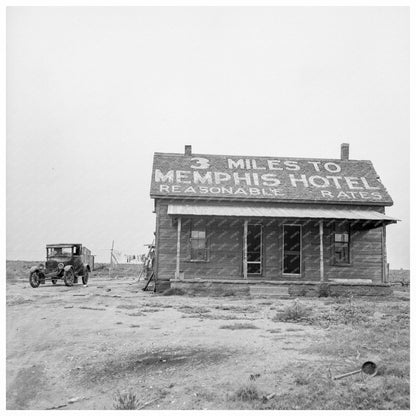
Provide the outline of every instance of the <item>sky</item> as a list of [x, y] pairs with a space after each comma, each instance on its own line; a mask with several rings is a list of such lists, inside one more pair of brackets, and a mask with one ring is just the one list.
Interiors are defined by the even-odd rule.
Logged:
[[155, 223], [152, 200], [149, 195], [153, 152], [183, 152], [185, 144], [191, 144], [195, 153], [311, 158], [339, 158], [341, 142], [350, 143], [350, 158], [371, 160], [395, 203], [385, 212], [403, 221], [387, 227], [388, 262], [391, 268], [409, 268], [409, 122], [409, 9], [404, 7], [57, 7], [9, 7], [7, 11], [6, 112], [7, 179], [6, 190], [6, 259], [41, 260], [45, 257], [45, 243], [82, 242], [97, 255], [97, 261], [109, 261], [112, 241], [117, 249], [128, 254], [145, 253], [144, 244], [152, 242]]

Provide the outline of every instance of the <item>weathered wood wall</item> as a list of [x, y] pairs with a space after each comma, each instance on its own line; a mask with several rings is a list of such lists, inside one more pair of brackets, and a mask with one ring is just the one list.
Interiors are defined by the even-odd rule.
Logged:
[[[182, 219], [180, 271], [187, 278], [241, 279], [243, 275], [242, 265], [243, 247], [243, 218], [225, 218], [211, 217], [202, 221], [206, 224], [209, 262], [198, 262], [190, 261], [189, 239], [190, 235], [191, 219]], [[250, 275], [250, 279], [288, 280], [298, 278], [282, 274], [283, 250], [283, 224], [302, 224], [302, 275], [297, 279], [310, 280], [320, 280], [319, 243], [319, 228], [317, 220], [295, 220], [259, 219], [255, 221], [263, 224], [263, 276]], [[351, 264], [347, 266], [334, 266], [332, 259], [332, 224], [325, 223], [324, 230], [324, 259], [325, 277], [331, 279], [370, 279], [375, 282], [381, 282], [382, 276], [382, 228], [370, 229], [364, 229], [358, 226], [351, 225]], [[169, 200], [156, 200], [157, 225], [156, 230], [156, 264], [157, 278], [161, 280], [174, 279], [176, 263], [177, 231], [176, 222], [166, 214]], [[377, 207], [378, 212], [384, 208]]]

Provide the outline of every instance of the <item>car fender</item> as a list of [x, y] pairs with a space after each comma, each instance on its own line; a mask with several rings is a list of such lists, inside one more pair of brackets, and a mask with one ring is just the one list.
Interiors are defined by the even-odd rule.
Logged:
[[84, 263], [84, 270], [88, 270], [86, 271], [91, 272], [90, 265], [88, 263]]
[[64, 272], [66, 272], [73, 269], [72, 265], [66, 265], [64, 268]]
[[29, 271], [31, 272], [29, 273], [32, 273], [40, 270], [39, 266], [32, 266]]

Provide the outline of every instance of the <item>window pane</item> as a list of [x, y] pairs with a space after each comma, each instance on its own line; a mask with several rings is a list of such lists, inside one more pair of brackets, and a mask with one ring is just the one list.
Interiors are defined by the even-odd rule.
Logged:
[[261, 235], [262, 237], [261, 230], [261, 225], [250, 225], [249, 223], [248, 227], [247, 240], [247, 251], [250, 252], [259, 252], [260, 254], [261, 248]]
[[300, 254], [285, 254], [284, 257], [284, 273], [299, 274], [300, 274]]
[[347, 233], [340, 234], [336, 233], [335, 236], [335, 242], [347, 242], [349, 241], [349, 237]]
[[191, 247], [194, 249], [205, 249], [205, 240], [203, 239], [192, 239], [191, 242]]
[[335, 243], [335, 251], [334, 249], [335, 255], [335, 262], [338, 263], [348, 263], [349, 261], [349, 247], [348, 243]]
[[247, 266], [247, 273], [252, 274], [260, 274], [261, 272], [261, 264], [259, 263], [248, 263]]
[[300, 227], [296, 226], [284, 226], [284, 250], [287, 251], [295, 251], [300, 252], [301, 241], [300, 236]]
[[191, 259], [194, 260], [206, 260], [206, 251], [205, 249], [201, 249], [195, 248], [197, 249], [192, 248], [191, 251]]
[[247, 252], [247, 261], [257, 261], [259, 262], [261, 258], [261, 256], [260, 252]]
[[191, 237], [194, 238], [205, 238], [205, 231], [197, 230], [192, 230], [191, 233]]
[[335, 264], [348, 264], [350, 261], [350, 250], [349, 227], [349, 223], [339, 223], [335, 225], [334, 240], [334, 260]]
[[200, 223], [197, 225], [191, 225], [191, 235], [190, 244], [191, 260], [207, 260], [206, 239], [206, 235], [205, 226]]
[[345, 223], [339, 224], [335, 224], [335, 232], [338, 233], [342, 234], [345, 233], [349, 233], [349, 224]]

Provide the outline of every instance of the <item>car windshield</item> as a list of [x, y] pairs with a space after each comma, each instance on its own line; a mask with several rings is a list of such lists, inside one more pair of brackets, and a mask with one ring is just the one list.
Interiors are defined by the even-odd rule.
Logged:
[[73, 248], [71, 247], [51, 247], [53, 248], [48, 248], [48, 257], [61, 256], [71, 256], [73, 251], [72, 252]]

